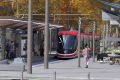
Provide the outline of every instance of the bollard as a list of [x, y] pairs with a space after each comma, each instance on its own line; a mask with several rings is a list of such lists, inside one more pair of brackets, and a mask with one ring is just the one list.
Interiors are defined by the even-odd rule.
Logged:
[[23, 80], [23, 73], [25, 70], [25, 66], [24, 64], [23, 69], [21, 73], [21, 80]]
[[23, 80], [23, 72], [25, 71], [22, 71], [21, 74], [21, 80]]
[[53, 75], [53, 80], [56, 80], [56, 72], [54, 72]]
[[90, 71], [88, 74], [88, 80], [90, 80]]

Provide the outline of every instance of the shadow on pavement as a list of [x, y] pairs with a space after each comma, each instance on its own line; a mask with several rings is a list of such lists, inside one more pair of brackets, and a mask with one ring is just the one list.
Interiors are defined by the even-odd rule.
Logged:
[[[70, 60], [68, 59], [58, 59], [55, 54], [49, 54], [49, 62], [52, 64], [56, 63], [63, 62], [67, 60]], [[43, 57], [39, 56], [34, 56], [33, 59], [32, 63], [33, 65], [42, 64], [44, 63], [44, 55]]]

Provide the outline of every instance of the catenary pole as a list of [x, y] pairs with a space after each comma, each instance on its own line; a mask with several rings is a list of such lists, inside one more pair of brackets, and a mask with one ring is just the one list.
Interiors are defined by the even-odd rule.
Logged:
[[93, 22], [93, 62], [95, 62], [95, 28], [96, 24], [94, 20]]
[[17, 7], [16, 15], [18, 19], [19, 16], [19, 5], [18, 0], [16, 0], [16, 9]]
[[48, 69], [48, 57], [49, 49], [48, 51], [49, 45], [48, 47], [49, 42], [48, 44], [49, 40], [48, 42], [49, 38], [49, 33], [48, 35], [49, 29], [49, 7], [48, 9], [49, 5], [49, 0], [45, 0], [45, 29], [44, 42], [44, 68], [47, 69]]
[[28, 7], [28, 26], [27, 31], [28, 29], [27, 34], [27, 73], [32, 74], [32, 49], [33, 51], [32, 46], [32, 41], [33, 43], [32, 39], [33, 37], [32, 38], [33, 34], [32, 31], [33, 33], [32, 28], [32, 0], [29, 0]]
[[81, 27], [81, 20], [83, 19], [79, 18], [79, 21], [78, 26], [79, 24], [78, 31], [78, 44], [77, 49], [78, 47], [77, 51], [78, 55], [78, 67], [80, 67], [80, 39]]

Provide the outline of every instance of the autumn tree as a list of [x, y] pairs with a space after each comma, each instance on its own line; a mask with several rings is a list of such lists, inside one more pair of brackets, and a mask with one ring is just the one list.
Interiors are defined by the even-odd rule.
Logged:
[[[104, 5], [102, 5], [98, 2], [96, 1], [98, 0], [49, 0], [50, 2], [50, 8], [49, 6], [50, 12], [50, 22], [58, 24], [61, 24], [67, 27], [78, 27], [78, 17], [85, 17], [85, 19], [89, 19], [87, 20], [86, 20], [84, 24], [87, 24], [86, 30], [88, 27], [88, 31], [92, 30], [89, 28], [92, 28], [91, 21], [88, 21], [91, 20], [95, 20], [99, 26], [97, 27], [101, 26], [102, 22], [101, 15], [101, 10], [98, 8], [100, 8]], [[45, 0], [32, 0], [33, 2], [33, 14], [44, 14], [45, 12]], [[19, 0], [20, 8], [20, 13], [24, 13], [25, 15], [28, 11], [28, 0]], [[34, 20], [35, 19], [39, 20], [44, 21], [44, 15], [40, 16], [41, 15], [36, 15], [38, 16], [34, 16]], [[61, 15], [59, 14], [78, 14], [83, 15], [81, 14], [86, 14], [86, 16], [85, 15], [83, 16], [75, 16]], [[110, 2], [120, 2], [120, 0], [107, 0]], [[97, 28], [98, 31], [96, 32], [100, 33], [99, 29], [100, 28]], [[59, 15], [57, 15], [58, 13]]]
[[5, 2], [2, 0], [0, 2], [0, 16], [8, 16], [13, 15], [12, 6], [11, 8], [11, 4], [8, 0], [8, 2]]

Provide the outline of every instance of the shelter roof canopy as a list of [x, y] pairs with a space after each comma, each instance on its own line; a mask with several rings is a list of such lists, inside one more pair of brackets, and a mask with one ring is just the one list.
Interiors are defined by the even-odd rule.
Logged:
[[[22, 27], [27, 28], [28, 21], [15, 19], [0, 19], [0, 28], [11, 28], [18, 29], [22, 29]], [[45, 23], [39, 22], [37, 22], [33, 21], [32, 24], [34, 30], [36, 27], [41, 29], [42, 28], [43, 29], [45, 25]], [[53, 24], [49, 24], [49, 28], [60, 28], [64, 26]]]

